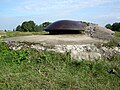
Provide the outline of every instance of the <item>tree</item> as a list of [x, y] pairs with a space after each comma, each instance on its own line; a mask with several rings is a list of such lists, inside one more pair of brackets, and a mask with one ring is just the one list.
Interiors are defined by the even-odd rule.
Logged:
[[36, 31], [36, 23], [35, 25], [34, 21], [28, 21], [28, 25], [29, 29], [30, 32], [35, 31]]
[[44, 29], [42, 25], [39, 25], [39, 30], [42, 31], [44, 30], [42, 29]]
[[6, 28], [4, 31], [7, 32]]
[[47, 26], [52, 23], [48, 22], [45, 22], [43, 23], [42, 24], [43, 28], [47, 27]]
[[111, 25], [112, 24], [107, 24], [105, 27], [114, 31], [120, 31], [120, 23], [116, 22], [114, 23]]
[[43, 30], [43, 26], [41, 25], [36, 25], [35, 29], [36, 27], [35, 31], [36, 29], [36, 32], [42, 32]]
[[16, 31], [29, 32], [37, 31], [36, 30], [36, 23], [35, 25], [34, 21], [27, 21], [23, 22], [21, 26], [19, 24], [16, 28]]
[[112, 29], [114, 31], [120, 31], [120, 23], [116, 23], [118, 22], [114, 23], [113, 22]]
[[105, 27], [112, 30], [112, 25], [111, 24], [107, 24]]
[[16, 31], [27, 32], [39, 32], [43, 31], [44, 28], [50, 24], [52, 23], [48, 22], [44, 22], [43, 24], [37, 25], [36, 25], [34, 21], [25, 21], [21, 24], [23, 25], [19, 25], [16, 27]]
[[16, 31], [22, 31], [21, 26], [19, 24], [16, 28]]
[[21, 27], [24, 32], [30, 32], [35, 31], [35, 26], [37, 25], [33, 22], [35, 21], [30, 21], [26, 22], [26, 21], [22, 23]]

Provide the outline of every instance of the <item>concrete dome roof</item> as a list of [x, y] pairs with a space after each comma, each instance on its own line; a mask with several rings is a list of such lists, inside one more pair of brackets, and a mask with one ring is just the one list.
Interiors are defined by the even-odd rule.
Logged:
[[84, 29], [87, 25], [88, 24], [80, 21], [64, 20], [59, 20], [61, 21], [57, 21], [47, 26], [44, 30], [46, 31], [50, 31], [53, 30], [51, 31], [58, 30], [84, 30]]

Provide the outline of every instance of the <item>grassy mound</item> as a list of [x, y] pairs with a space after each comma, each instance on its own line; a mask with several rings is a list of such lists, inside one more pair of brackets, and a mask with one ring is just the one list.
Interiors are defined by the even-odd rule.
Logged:
[[48, 90], [60, 89], [67, 90], [120, 90], [120, 80], [119, 76], [120, 72], [120, 57], [115, 57], [114, 59], [107, 61], [109, 60], [98, 60], [91, 62], [93, 61], [86, 61], [76, 62], [71, 60], [69, 53], [63, 54], [53, 52], [41, 51], [37, 51], [33, 49], [20, 50], [14, 51], [9, 49], [5, 43], [1, 42], [0, 43], [0, 89], [3, 90], [28, 90], [26, 89], [35, 90], [45, 89]]

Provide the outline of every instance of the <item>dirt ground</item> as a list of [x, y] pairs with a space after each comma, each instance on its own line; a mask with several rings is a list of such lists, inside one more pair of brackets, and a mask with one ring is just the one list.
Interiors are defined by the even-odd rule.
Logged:
[[66, 44], [64, 45], [69, 44], [69, 45], [72, 44], [90, 44], [94, 43], [103, 42], [103, 40], [95, 39], [92, 38], [85, 35], [34, 35], [30, 36], [23, 36], [17, 37], [7, 38], [3, 40], [10, 42], [8, 41], [23, 42], [28, 42], [37, 43], [41, 43], [54, 44], [55, 46], [55, 44], [59, 45]]

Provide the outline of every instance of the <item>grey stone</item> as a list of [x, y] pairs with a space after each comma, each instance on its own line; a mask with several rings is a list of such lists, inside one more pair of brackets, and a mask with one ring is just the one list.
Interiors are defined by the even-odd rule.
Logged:
[[26, 48], [33, 48], [37, 50], [45, 50], [57, 52], [62, 53], [70, 52], [71, 53], [71, 57], [76, 60], [94, 60], [104, 58], [110, 59], [111, 58], [114, 56], [119, 56], [120, 54], [120, 47], [112, 47], [114, 48], [106, 47], [102, 47], [98, 48], [94, 45], [92, 44], [76, 45], [55, 45], [54, 48], [45, 47], [49, 45], [45, 44], [41, 44], [43, 45], [39, 44], [34, 44], [33, 46], [33, 44], [29, 46], [27, 44], [18, 42], [8, 42], [9, 49], [10, 48], [14, 50], [18, 50]]

